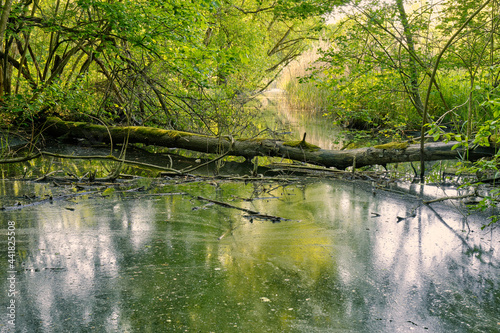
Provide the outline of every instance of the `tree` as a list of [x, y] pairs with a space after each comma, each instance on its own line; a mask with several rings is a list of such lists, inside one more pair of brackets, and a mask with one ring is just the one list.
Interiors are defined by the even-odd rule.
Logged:
[[[471, 138], [475, 126], [473, 114], [476, 113], [476, 124], [481, 124], [492, 116], [491, 112], [487, 112], [481, 116], [476, 111], [480, 108], [487, 95], [493, 93], [498, 84], [498, 79], [500, 72], [498, 67], [499, 57], [495, 49], [495, 42], [499, 20], [497, 13], [498, 5], [496, 1], [487, 2], [484, 9], [477, 13], [473, 19], [468, 22], [456, 37], [454, 42], [449, 47], [447, 57], [442, 61], [441, 70], [449, 71], [458, 70], [463, 72], [463, 81], [468, 80], [468, 89], [467, 100], [463, 101], [467, 111], [464, 117], [466, 121], [466, 137]], [[442, 22], [438, 27], [443, 35], [452, 35], [457, 26], [462, 26], [483, 3], [476, 1], [450, 1], [446, 4], [448, 9], [445, 13]]]
[[100, 119], [106, 122], [134, 122], [180, 129], [187, 129], [216, 134], [239, 132], [250, 125], [248, 109], [242, 108], [252, 92], [265, 88], [286, 64], [298, 56], [322, 26], [323, 20], [317, 16], [330, 10], [337, 2], [283, 0], [225, 1], [167, 1], [51, 0], [47, 2], [26, 2], [14, 3], [11, 11], [5, 5], [3, 11], [5, 29], [2, 53], [4, 73], [2, 83], [6, 119], [11, 123], [40, 120], [51, 114], [77, 119]]
[[[421, 84], [430, 77], [429, 65], [433, 55], [433, 44], [437, 41], [431, 40], [432, 18], [438, 10], [431, 2], [422, 6], [408, 14], [404, 2], [400, 0], [396, 0], [391, 3], [387, 2], [381, 3], [377, 1], [365, 2], [344, 8], [341, 12], [343, 16], [332, 28], [331, 37], [332, 46], [324, 52], [320, 61], [326, 64], [312, 76], [321, 85], [341, 93], [342, 98], [335, 97], [333, 104], [338, 108], [332, 112], [337, 115], [346, 113], [365, 126], [374, 127], [402, 115], [393, 111], [398, 108], [406, 107], [405, 99], [411, 103], [413, 111], [409, 117], [407, 115], [396, 121], [405, 124], [409, 121], [417, 124], [424, 108], [421, 96]], [[444, 107], [448, 107], [437, 80], [433, 78], [433, 84]], [[399, 101], [393, 99], [395, 95], [399, 96]]]

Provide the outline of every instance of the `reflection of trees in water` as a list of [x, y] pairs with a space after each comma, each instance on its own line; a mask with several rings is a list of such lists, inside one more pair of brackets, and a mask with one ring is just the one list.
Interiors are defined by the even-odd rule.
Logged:
[[492, 255], [498, 256], [492, 247], [488, 250], [483, 248], [482, 243], [477, 244], [473, 241], [467, 217], [464, 217], [462, 230], [453, 229], [434, 208], [428, 206], [442, 225], [451, 231], [462, 244], [461, 249], [462, 256], [455, 258], [450, 257], [447, 262], [441, 263], [445, 266], [441, 275], [436, 276], [436, 281], [430, 282], [427, 297], [431, 315], [439, 316], [451, 325], [466, 327], [469, 332], [492, 332], [498, 329], [498, 315], [500, 311], [500, 286], [498, 278], [500, 272], [498, 259]]
[[[384, 289], [389, 301], [386, 306], [385, 318], [403, 322], [411, 321], [410, 325], [426, 323], [428, 329], [445, 332], [460, 327], [468, 327], [474, 332], [483, 332], [484, 327], [495, 328], [497, 324], [495, 316], [499, 308], [498, 270], [490, 263], [468, 254], [472, 252], [476, 252], [481, 241], [469, 237], [466, 233], [462, 232], [467, 221], [458, 214], [446, 214], [446, 221], [432, 206], [421, 206], [415, 219], [404, 221], [405, 226], [397, 228], [393, 225], [395, 235], [392, 242], [396, 245], [391, 251], [392, 255], [383, 254], [383, 260], [377, 259], [373, 262], [381, 262], [382, 266], [374, 267], [374, 271], [382, 272], [381, 279], [385, 281]], [[487, 305], [481, 300], [484, 296], [497, 299]], [[447, 294], [460, 295], [461, 300], [458, 304], [453, 297], [449, 298]], [[384, 247], [380, 247], [377, 252], [384, 253]], [[492, 275], [492, 270], [496, 270], [496, 275]], [[492, 283], [497, 285], [491, 289]]]
[[[41, 331], [77, 331], [83, 327], [114, 331], [160, 331], [164, 330], [221, 331], [241, 330], [251, 332], [256, 326], [277, 332], [293, 329], [304, 331], [339, 329], [372, 332], [396, 331], [417, 325], [439, 333], [461, 328], [463, 322], [477, 332], [493, 323], [500, 303], [496, 251], [481, 248], [480, 234], [462, 232], [464, 221], [460, 215], [452, 213], [440, 216], [437, 208], [423, 206], [415, 211], [417, 215], [397, 223], [397, 216], [407, 216], [419, 202], [379, 192], [376, 196], [356, 183], [314, 180], [297, 183], [220, 183], [216, 186], [203, 183], [154, 188], [154, 192], [188, 192], [293, 220], [274, 224], [267, 221], [248, 222], [239, 211], [201, 202], [179, 195], [133, 197], [117, 195], [111, 198], [89, 201], [81, 200], [74, 211], [61, 210], [64, 204], [11, 213], [13, 219], [30, 216], [34, 230], [29, 241], [31, 262], [38, 265], [64, 267], [60, 272], [26, 272], [20, 285], [20, 298], [30, 319], [20, 319], [32, 331]], [[216, 239], [228, 230], [233, 230], [221, 240]]]
[[[108, 227], [109, 219], [109, 212], [100, 211], [101, 215], [94, 219], [95, 212], [93, 208], [82, 206], [71, 212], [60, 206], [56, 208], [42, 206], [32, 211], [36, 222], [32, 226], [41, 232], [34, 233], [29, 243], [29, 256], [25, 263], [26, 271], [23, 275], [22, 283], [19, 283], [19, 303], [23, 304], [17, 327], [28, 332], [77, 331], [88, 324], [103, 324], [115, 307], [100, 307], [99, 303], [103, 295], [113, 304], [118, 300], [116, 293], [112, 292], [114, 286], [107, 283], [118, 276], [119, 268], [119, 254], [115, 249], [114, 238], [99, 232], [100, 227], [104, 226]], [[122, 246], [121, 251], [125, 250]]]

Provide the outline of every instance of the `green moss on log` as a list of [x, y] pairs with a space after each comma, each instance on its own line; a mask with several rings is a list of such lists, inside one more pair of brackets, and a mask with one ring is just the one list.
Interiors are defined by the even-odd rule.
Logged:
[[308, 143], [304, 141], [288, 141], [283, 143], [284, 146], [296, 147], [297, 148], [299, 147], [305, 150], [310, 151], [316, 151], [321, 149], [321, 148], [315, 145]]
[[264, 138], [261, 138], [257, 137], [255, 138], [242, 138], [237, 140], [239, 141], [243, 141], [254, 142], [258, 142], [258, 143], [262, 142], [269, 139]]
[[373, 146], [377, 149], [394, 150], [403, 150], [409, 147], [409, 143], [405, 142], [391, 142], [385, 144]]
[[115, 127], [114, 130], [119, 130], [126, 131], [128, 130], [144, 136], [152, 136], [157, 137], [166, 135], [172, 139], [176, 139], [189, 136], [191, 137], [195, 136], [200, 137], [207, 137], [204, 135], [174, 130], [166, 130], [158, 128], [149, 127], [133, 126], [129, 126], [127, 127]]
[[[122, 133], [128, 131], [136, 133], [137, 135], [153, 137], [158, 137], [166, 135], [171, 138], [175, 139], [183, 137], [208, 137], [205, 135], [200, 134], [173, 130], [168, 130], [157, 128], [152, 127], [132, 126], [126, 126], [122, 127], [114, 126], [109, 128], [112, 133]], [[47, 120], [48, 123], [54, 125], [60, 125], [65, 127], [69, 129], [82, 127], [90, 131], [94, 130], [99, 131], [106, 127], [105, 126], [83, 122], [78, 122], [64, 121], [57, 117], [48, 117]]]

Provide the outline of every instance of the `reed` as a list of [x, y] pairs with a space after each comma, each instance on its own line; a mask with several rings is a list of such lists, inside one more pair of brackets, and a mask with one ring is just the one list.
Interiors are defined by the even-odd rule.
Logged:
[[[278, 87], [285, 90], [288, 94], [289, 107], [309, 113], [314, 113], [327, 116], [341, 125], [365, 129], [370, 128], [386, 129], [391, 128], [402, 132], [418, 128], [421, 121], [420, 117], [398, 78], [397, 74], [374, 78], [376, 73], [360, 77], [350, 83], [348, 90], [344, 87], [318, 84], [326, 72], [322, 72], [321, 68], [327, 64], [319, 62], [320, 56], [320, 50], [328, 47], [328, 43], [324, 41], [319, 41], [295, 61], [285, 68], [278, 81]], [[471, 90], [466, 74], [455, 69], [440, 73], [439, 80], [441, 96], [437, 91], [431, 94], [429, 105], [430, 114], [433, 120], [440, 120], [443, 124], [456, 129], [466, 120], [469, 106], [468, 101]], [[482, 122], [480, 109], [485, 97], [477, 87], [472, 89], [472, 101], [473, 114], [476, 123]], [[315, 80], [308, 79], [312, 71], [316, 71]], [[445, 108], [443, 98], [450, 109]], [[427, 86], [425, 78], [422, 87]]]
[[320, 48], [328, 48], [328, 42], [320, 40], [312, 45], [312, 47], [287, 66], [279, 78], [277, 84], [278, 88], [285, 90], [288, 94], [288, 102], [290, 108], [312, 113], [325, 113], [329, 107], [329, 99], [331, 92], [327, 88], [318, 86], [315, 82], [307, 79], [311, 72], [320, 68], [323, 64], [318, 62], [320, 55]]

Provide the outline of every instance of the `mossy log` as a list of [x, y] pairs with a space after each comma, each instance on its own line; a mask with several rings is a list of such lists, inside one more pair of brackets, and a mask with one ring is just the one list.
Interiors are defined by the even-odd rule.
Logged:
[[[71, 122], [63, 121], [57, 118], [48, 118], [45, 128], [43, 133], [55, 136], [62, 136], [76, 138], [84, 138], [92, 142], [106, 142], [123, 143], [128, 139], [128, 143], [138, 143], [191, 150], [200, 152], [217, 154], [226, 153], [233, 156], [242, 156], [248, 159], [258, 156], [282, 157], [302, 162], [329, 167], [344, 169], [350, 166], [360, 167], [370, 165], [385, 165], [389, 163], [420, 161], [420, 144], [385, 145], [347, 150], [326, 150], [305, 142], [305, 140], [296, 142], [287, 142], [269, 139], [240, 139], [234, 140], [228, 137], [215, 137], [185, 132], [147, 127], [134, 126], [120, 127], [108, 127], [80, 122]], [[435, 142], [425, 144], [425, 161], [458, 159], [466, 155], [470, 161], [494, 155], [496, 150], [492, 147], [477, 147], [470, 150], [467, 154], [463, 148], [451, 149], [458, 142]]]

